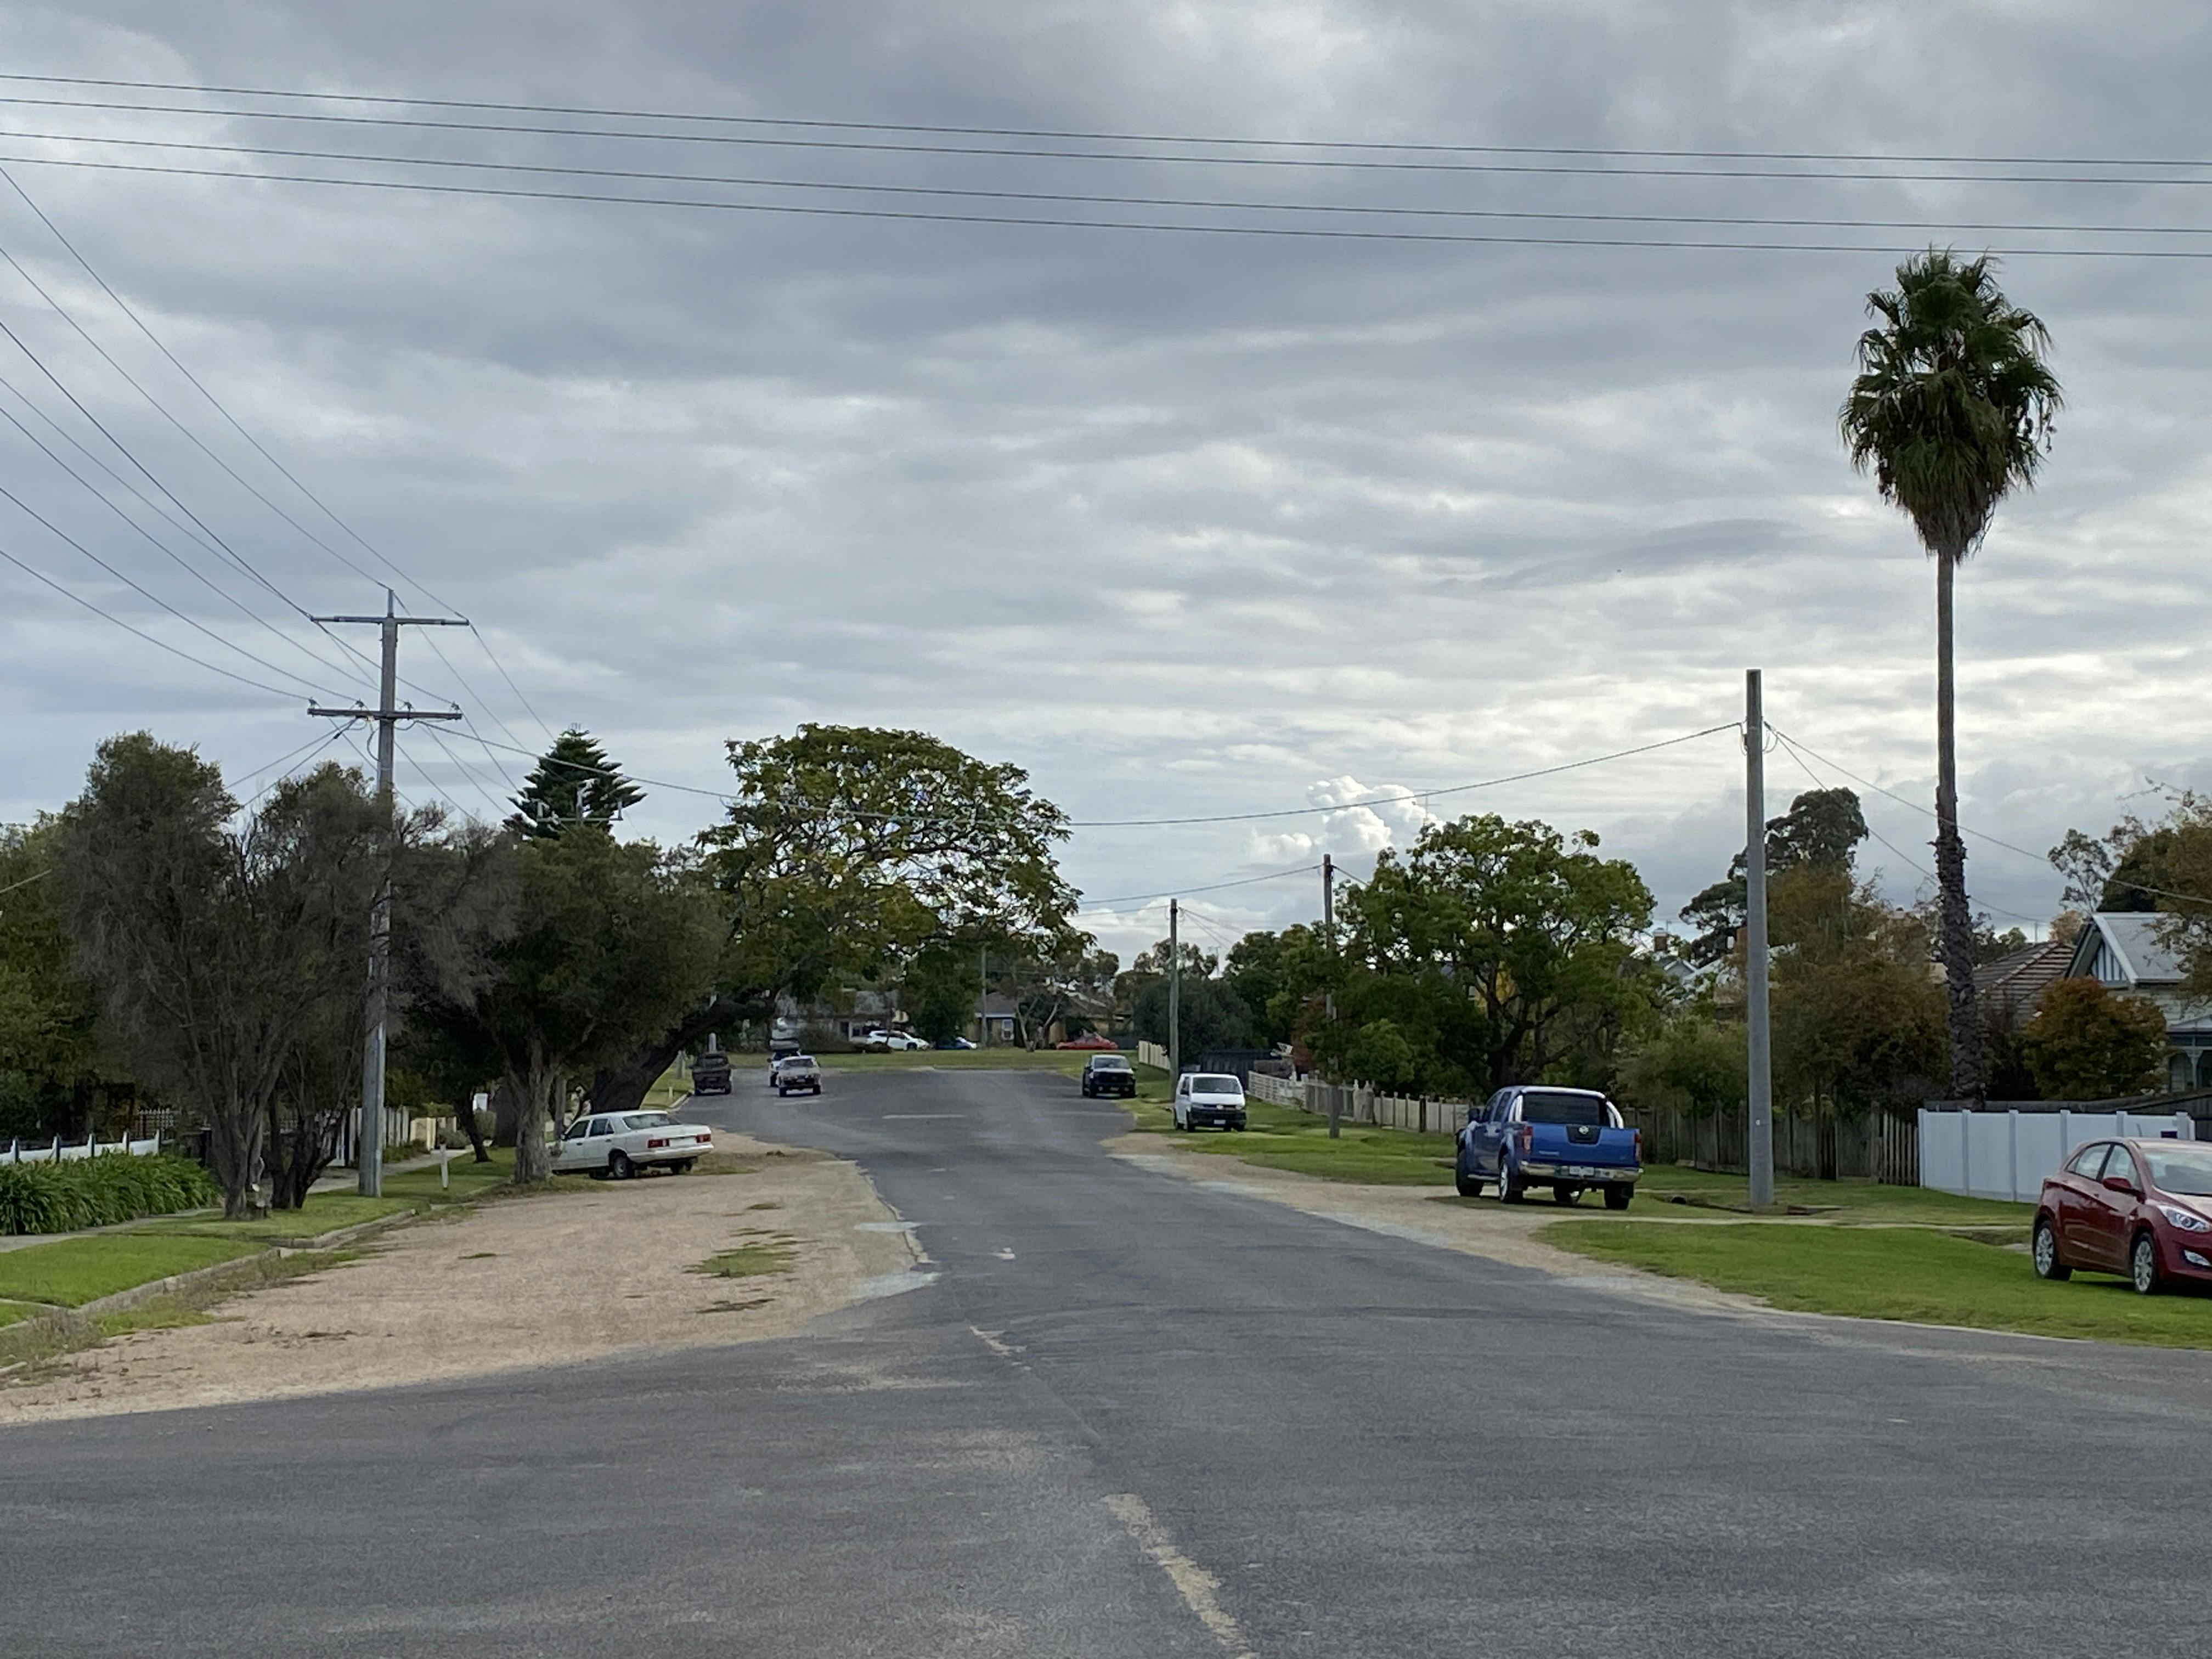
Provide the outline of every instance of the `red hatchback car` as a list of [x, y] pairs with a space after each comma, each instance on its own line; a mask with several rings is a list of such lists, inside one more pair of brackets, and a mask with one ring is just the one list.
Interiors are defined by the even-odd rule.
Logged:
[[2039, 1276], [2061, 1281], [2076, 1269], [2118, 1273], [2130, 1279], [2136, 1291], [2148, 1295], [2175, 1281], [2212, 1285], [2212, 1144], [2141, 1139], [2092, 1142], [2077, 1150], [2061, 1170], [2044, 1180], [2033, 1236], [2033, 1259]]

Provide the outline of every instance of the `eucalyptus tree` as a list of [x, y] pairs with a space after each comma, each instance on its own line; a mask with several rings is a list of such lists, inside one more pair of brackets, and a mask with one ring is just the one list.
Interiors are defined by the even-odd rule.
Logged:
[[1995, 283], [1990, 258], [1962, 259], [1933, 248], [1898, 266], [1896, 288], [1869, 294], [1867, 308], [1876, 322], [1857, 342], [1858, 371], [1838, 414], [1840, 430], [1854, 467], [1872, 473], [1881, 497], [1909, 516], [1936, 570], [1938, 785], [1936, 854], [1942, 919], [1942, 953], [1948, 984], [1951, 1092], [1959, 1098], [1980, 1098], [1979, 1036], [1972, 984], [1973, 935], [1958, 817], [1954, 661], [1954, 589], [1957, 568], [1984, 539], [1996, 507], [2010, 492], [2032, 487], [2049, 446], [2063, 391], [2047, 364], [2050, 333], [2038, 316], [2014, 304]]

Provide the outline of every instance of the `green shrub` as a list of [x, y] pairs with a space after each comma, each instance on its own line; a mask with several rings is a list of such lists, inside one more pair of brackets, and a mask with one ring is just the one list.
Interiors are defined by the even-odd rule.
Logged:
[[0, 1234], [29, 1234], [70, 1231], [212, 1205], [220, 1200], [220, 1191], [210, 1176], [198, 1164], [172, 1156], [132, 1156], [112, 1153], [82, 1160], [50, 1164], [0, 1164]]

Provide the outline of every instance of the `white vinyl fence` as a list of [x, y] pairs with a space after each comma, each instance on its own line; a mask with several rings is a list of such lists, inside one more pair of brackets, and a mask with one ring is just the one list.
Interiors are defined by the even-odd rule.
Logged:
[[2033, 1202], [2039, 1197], [2044, 1177], [2057, 1170], [2069, 1155], [2084, 1142], [2102, 1138], [2195, 1138], [2194, 1122], [2185, 1112], [2154, 1116], [2121, 1112], [1970, 1112], [1923, 1109], [1919, 1112], [1920, 1180], [1922, 1186], [1972, 1197]]
[[1323, 1115], [1328, 1111], [1330, 1091], [1336, 1091], [1340, 1121], [1429, 1133], [1454, 1133], [1466, 1122], [1469, 1103], [1434, 1098], [1398, 1097], [1383, 1094], [1361, 1084], [1333, 1085], [1315, 1079], [1291, 1081], [1254, 1073], [1248, 1080], [1248, 1094], [1271, 1103]]
[[52, 1163], [85, 1159], [94, 1156], [126, 1155], [149, 1156], [160, 1151], [159, 1133], [147, 1139], [124, 1139], [113, 1143], [99, 1144], [94, 1137], [80, 1145], [66, 1145], [58, 1138], [48, 1146], [27, 1147], [19, 1141], [12, 1141], [0, 1155], [0, 1164]]

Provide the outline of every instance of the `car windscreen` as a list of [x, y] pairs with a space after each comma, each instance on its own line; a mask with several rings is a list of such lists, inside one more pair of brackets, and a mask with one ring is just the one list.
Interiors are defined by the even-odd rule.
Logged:
[[1196, 1094], [1220, 1094], [1238, 1095], [1242, 1094], [1242, 1086], [1237, 1077], [1226, 1075], [1198, 1074], [1193, 1077], [1191, 1085], [1192, 1091]]
[[802, 1055], [787, 1057], [782, 1063], [781, 1069], [787, 1071], [817, 1069], [817, 1063], [812, 1057]]
[[1097, 1071], [1119, 1070], [1123, 1071], [1130, 1069], [1127, 1060], [1118, 1055], [1108, 1056], [1102, 1055], [1093, 1059], [1090, 1063], [1092, 1070]]
[[2212, 1147], [2185, 1147], [2148, 1149], [2137, 1148], [2149, 1166], [2150, 1183], [2166, 1191], [2189, 1195], [2212, 1195]]
[[1610, 1122], [1605, 1101], [1601, 1097], [1562, 1091], [1533, 1091], [1522, 1095], [1520, 1103], [1522, 1121], [1537, 1124], [1607, 1127]]
[[647, 1112], [628, 1115], [623, 1121], [628, 1128], [633, 1130], [647, 1130], [668, 1127], [672, 1121], [666, 1113]]

